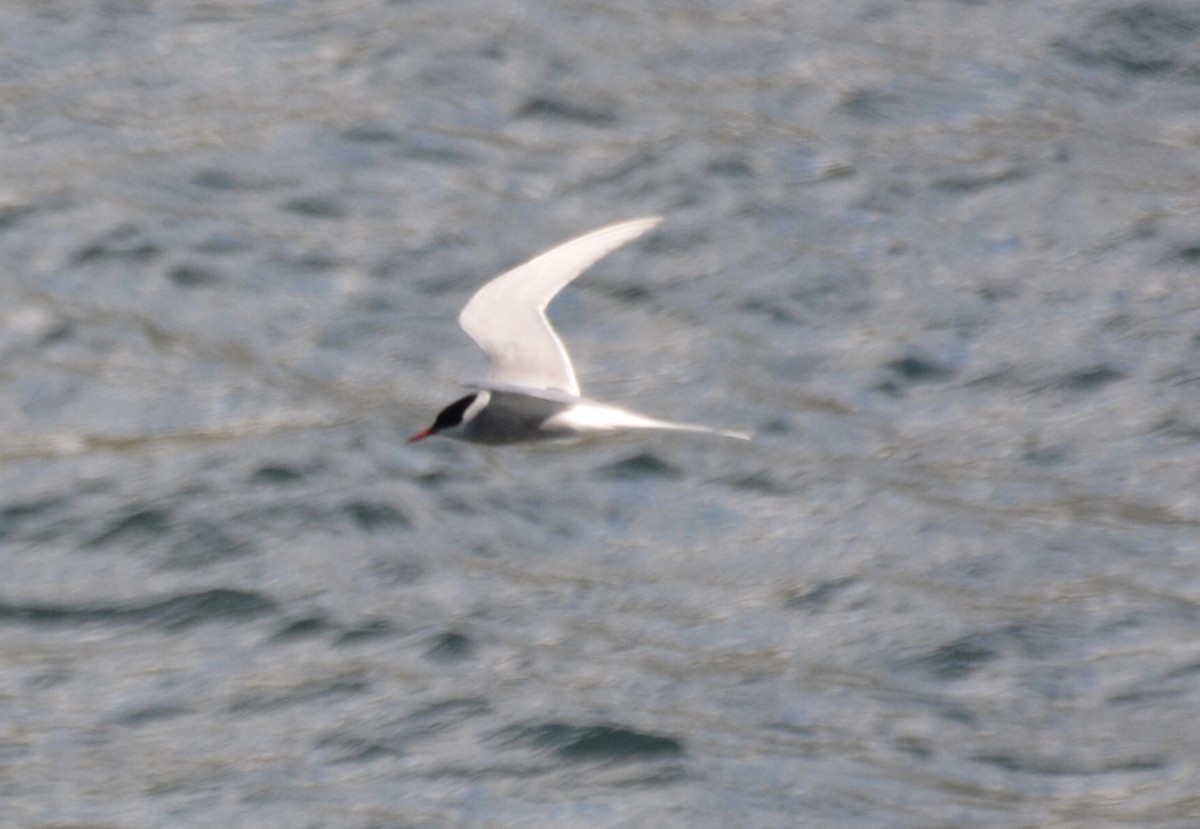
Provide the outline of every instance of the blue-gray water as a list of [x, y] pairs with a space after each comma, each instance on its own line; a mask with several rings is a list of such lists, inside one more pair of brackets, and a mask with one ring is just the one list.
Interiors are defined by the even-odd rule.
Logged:
[[[28, 827], [1052, 827], [1192, 829], [1200, 818], [1200, 69], [1200, 12], [1193, 2], [748, 2], [736, 3], [117, 0], [85, 3], [29, 1], [0, 6], [0, 825]], [[473, 290], [499, 271], [592, 227], [649, 213], [667, 217], [660, 229], [587, 272], [552, 309], [589, 393], [654, 415], [756, 431], [755, 444], [671, 434], [495, 451], [437, 441], [403, 444], [485, 366], [453, 320]]]

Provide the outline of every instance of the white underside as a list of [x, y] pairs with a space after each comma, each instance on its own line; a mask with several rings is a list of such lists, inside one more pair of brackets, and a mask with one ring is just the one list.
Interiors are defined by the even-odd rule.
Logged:
[[708, 433], [743, 439], [750, 439], [745, 434], [714, 429], [702, 426], [661, 420], [640, 415], [617, 407], [587, 402], [573, 405], [547, 420], [543, 428], [550, 429], [567, 429], [583, 433], [590, 432], [604, 432], [628, 429], [657, 429]]

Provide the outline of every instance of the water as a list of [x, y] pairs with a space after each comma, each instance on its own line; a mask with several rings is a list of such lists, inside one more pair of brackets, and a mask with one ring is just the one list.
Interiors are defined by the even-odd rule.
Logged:
[[[1193, 827], [1200, 816], [1200, 608], [1198, 170], [1200, 17], [1189, 3], [690, 4], [127, 2], [7, 5], [0, 13], [0, 164], [0, 661], [0, 804], [13, 826]], [[649, 213], [667, 216], [662, 228], [588, 272], [553, 307], [587, 392], [659, 416], [756, 431], [755, 444], [680, 436], [633, 436], [575, 446], [491, 450], [434, 442], [404, 446], [484, 363], [452, 321], [474, 288], [503, 269], [594, 226]]]

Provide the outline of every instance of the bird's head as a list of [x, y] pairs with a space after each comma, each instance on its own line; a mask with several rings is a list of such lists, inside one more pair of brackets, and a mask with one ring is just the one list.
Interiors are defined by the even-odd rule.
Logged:
[[[429, 427], [410, 437], [407, 442], [413, 443], [441, 433], [451, 434], [473, 418], [486, 402], [486, 399], [480, 401], [481, 393], [472, 393], [448, 405], [437, 415], [433, 424]], [[472, 406], [479, 401], [480, 405]]]

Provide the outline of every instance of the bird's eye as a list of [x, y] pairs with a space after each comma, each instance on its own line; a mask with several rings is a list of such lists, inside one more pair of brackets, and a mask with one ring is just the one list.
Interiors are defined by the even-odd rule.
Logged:
[[435, 430], [452, 428], [462, 424], [464, 415], [466, 411], [476, 398], [478, 394], [471, 394], [454, 402], [441, 411], [436, 418], [434, 426]]

